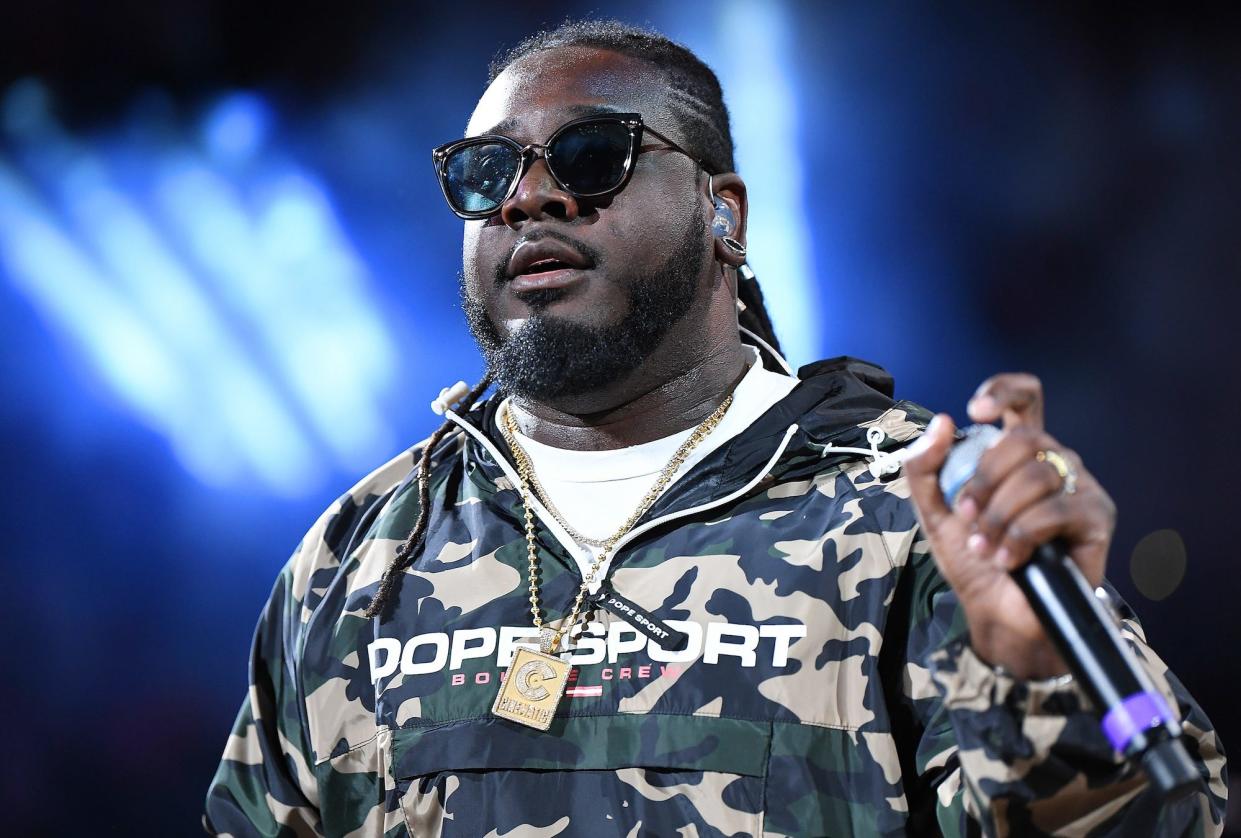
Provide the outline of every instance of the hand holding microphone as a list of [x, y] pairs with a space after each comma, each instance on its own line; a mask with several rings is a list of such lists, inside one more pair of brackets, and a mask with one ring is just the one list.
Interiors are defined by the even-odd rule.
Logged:
[[1041, 679], [1071, 670], [1101, 715], [1103, 729], [1115, 749], [1126, 757], [1139, 758], [1156, 788], [1168, 798], [1197, 788], [1199, 777], [1179, 740], [1180, 724], [1123, 641], [1115, 625], [1091, 592], [1101, 580], [1115, 522], [1115, 504], [1076, 456], [1044, 431], [1041, 384], [1032, 375], [1004, 374], [985, 381], [969, 404], [970, 417], [983, 424], [1002, 420], [1002, 431], [989, 425], [973, 426], [954, 449], [955, 429], [949, 416], [938, 415], [904, 461], [913, 499], [939, 569], [956, 592], [969, 624], [971, 645], [977, 655], [1023, 679]]
[[[1010, 572], [1028, 561], [1037, 546], [1057, 538], [1064, 540], [1071, 558], [1093, 588], [1101, 581], [1114, 528], [1116, 506], [1074, 453], [1044, 431], [1042, 386], [1033, 375], [1004, 373], [990, 379], [981, 386], [969, 405], [970, 418], [979, 423], [1002, 421], [1002, 436], [982, 453], [971, 478], [961, 486], [951, 507], [940, 488], [940, 472], [956, 433], [951, 418], [941, 413], [917, 444], [922, 450], [904, 462], [912, 496], [941, 573], [956, 591], [969, 622], [973, 650], [987, 662], [1003, 667], [1021, 679], [1041, 679], [1064, 673], [1067, 668]], [[1039, 458], [1039, 452], [1049, 452], [1073, 470], [1072, 494], [1054, 464]]]

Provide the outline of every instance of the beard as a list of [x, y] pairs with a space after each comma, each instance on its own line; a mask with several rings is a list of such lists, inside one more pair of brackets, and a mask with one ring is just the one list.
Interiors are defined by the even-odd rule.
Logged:
[[702, 243], [707, 228], [701, 214], [697, 213], [678, 249], [661, 266], [649, 273], [628, 277], [627, 312], [618, 323], [606, 326], [579, 324], [545, 313], [548, 306], [563, 293], [555, 291], [522, 296], [533, 312], [513, 334], [503, 336], [486, 312], [483, 302], [466, 294], [462, 276], [462, 302], [469, 325], [484, 357], [493, 380], [501, 392], [539, 401], [582, 395], [614, 384], [632, 373], [650, 356], [671, 328], [688, 313], [697, 295], [697, 284], [706, 256]]

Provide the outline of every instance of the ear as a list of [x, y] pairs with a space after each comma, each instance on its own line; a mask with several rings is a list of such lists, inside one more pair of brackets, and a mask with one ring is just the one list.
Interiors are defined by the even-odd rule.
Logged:
[[[736, 226], [730, 236], [745, 246], [748, 211], [748, 202], [746, 185], [740, 176], [735, 173], [729, 172], [711, 176], [711, 182], [715, 196], [726, 203], [732, 211], [736, 219]], [[717, 239], [714, 243], [715, 258], [725, 266], [735, 268], [741, 265], [745, 260], [744, 256], [739, 255]], [[709, 210], [714, 215], [714, 206]]]

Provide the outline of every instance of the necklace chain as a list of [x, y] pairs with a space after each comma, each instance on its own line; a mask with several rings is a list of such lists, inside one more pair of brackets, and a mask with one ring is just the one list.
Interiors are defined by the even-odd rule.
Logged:
[[[608, 545], [608, 538], [597, 539], [587, 536], [573, 527], [555, 505], [551, 498], [550, 494], [542, 484], [532, 466], [528, 471], [528, 480], [533, 493], [540, 501], [551, 515], [565, 530], [569, 536], [577, 542], [601, 549], [606, 549]], [[516, 443], [515, 434], [513, 440], [510, 440], [510, 446]], [[523, 448], [522, 454], [528, 457]]]
[[531, 496], [532, 485], [538, 488], [540, 497], [548, 510], [574, 539], [600, 548], [578, 591], [569, 614], [558, 630], [554, 630], [546, 651], [554, 653], [561, 640], [570, 633], [578, 621], [586, 594], [605, 559], [609, 557], [617, 543], [650, 508], [694, 449], [715, 429], [732, 403], [734, 397], [730, 393], [676, 451], [633, 512], [613, 535], [601, 542], [580, 538], [551, 504], [546, 491], [538, 481], [528, 456], [516, 439], [517, 428], [510, 405], [506, 407], [499, 423], [500, 429], [513, 454], [521, 484], [520, 491], [524, 509], [524, 523], [528, 562], [529, 596], [534, 626], [545, 633], [539, 600], [537, 547]]

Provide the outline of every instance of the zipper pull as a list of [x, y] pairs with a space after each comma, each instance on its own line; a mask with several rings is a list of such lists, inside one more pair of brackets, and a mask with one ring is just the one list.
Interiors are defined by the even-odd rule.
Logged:
[[650, 639], [663, 649], [670, 652], [683, 650], [687, 645], [688, 639], [686, 634], [669, 626], [635, 603], [627, 599], [605, 583], [593, 597], [594, 603], [620, 618]]

